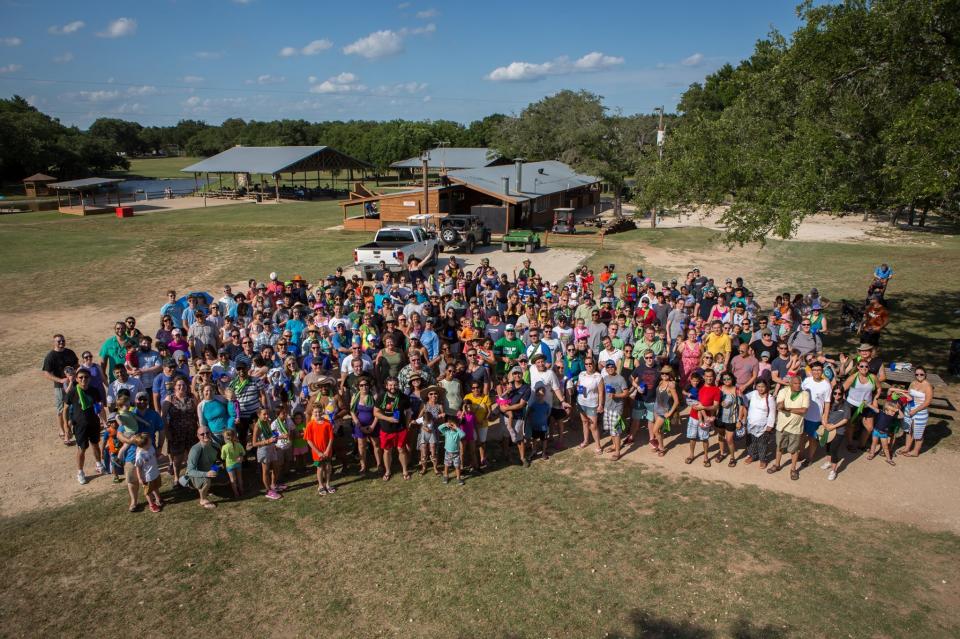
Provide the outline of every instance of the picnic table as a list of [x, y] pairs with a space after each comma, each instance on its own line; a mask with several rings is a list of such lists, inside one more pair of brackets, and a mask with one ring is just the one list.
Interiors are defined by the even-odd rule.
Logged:
[[[908, 370], [902, 370], [892, 371], [887, 368], [886, 375], [887, 382], [894, 382], [900, 384], [905, 384], [909, 385], [914, 379], [914, 372], [912, 368]], [[946, 386], [946, 382], [938, 375], [927, 370], [927, 379], [934, 388]]]

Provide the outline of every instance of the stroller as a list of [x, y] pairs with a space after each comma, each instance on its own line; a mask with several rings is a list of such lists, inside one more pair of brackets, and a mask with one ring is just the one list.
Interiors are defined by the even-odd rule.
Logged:
[[857, 305], [843, 298], [841, 309], [841, 320], [843, 324], [843, 330], [855, 333], [858, 331], [863, 321], [865, 304]]

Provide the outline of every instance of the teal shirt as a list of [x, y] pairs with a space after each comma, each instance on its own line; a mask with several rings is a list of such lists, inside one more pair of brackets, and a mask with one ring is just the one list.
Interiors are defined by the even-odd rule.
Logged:
[[465, 437], [465, 433], [460, 429], [451, 427], [446, 424], [442, 424], [439, 429], [444, 438], [444, 447], [446, 452], [459, 452], [459, 441]]

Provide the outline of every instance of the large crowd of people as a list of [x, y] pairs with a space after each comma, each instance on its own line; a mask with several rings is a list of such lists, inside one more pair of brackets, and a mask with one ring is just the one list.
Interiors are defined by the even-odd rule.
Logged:
[[471, 271], [454, 257], [427, 273], [414, 260], [402, 274], [382, 271], [370, 283], [338, 271], [312, 284], [298, 274], [285, 281], [272, 272], [267, 283], [251, 279], [243, 292], [224, 285], [221, 298], [198, 292], [181, 298], [170, 289], [156, 330], [143, 331], [133, 316], [120, 320], [99, 350], [75, 354], [58, 334], [41, 368], [54, 387], [60, 438], [76, 449], [77, 481], [87, 483], [87, 450], [93, 455], [96, 472], [128, 487], [130, 511], [140, 510], [140, 492], [153, 512], [163, 508], [162, 476], [170, 474], [172, 491], [196, 491], [203, 508], [216, 508], [211, 489], [240, 498], [257, 490], [270, 500], [282, 500], [289, 479], [316, 472], [318, 495], [337, 493], [338, 478], [354, 473], [390, 480], [398, 470], [404, 480], [427, 475], [462, 484], [506, 463], [531, 466], [572, 444], [617, 461], [628, 451], [645, 449], [661, 458], [672, 451], [687, 464], [755, 464], [768, 474], [788, 467], [791, 479], [817, 464], [834, 481], [846, 462], [880, 456], [889, 464], [920, 454], [933, 390], [922, 365], [913, 367], [914, 381], [907, 387], [885, 388], [887, 369], [878, 354], [880, 337], [890, 319], [882, 297], [893, 272], [886, 264], [877, 270], [871, 299], [858, 329], [862, 340], [856, 353], [827, 356], [822, 341], [829, 328], [820, 291], [778, 295], [764, 305], [742, 279], [715, 281], [693, 267], [684, 280], [655, 282], [641, 270], [620, 274], [611, 263], [597, 273], [583, 266], [556, 282], [545, 281], [527, 258], [511, 273], [500, 273], [485, 259]]

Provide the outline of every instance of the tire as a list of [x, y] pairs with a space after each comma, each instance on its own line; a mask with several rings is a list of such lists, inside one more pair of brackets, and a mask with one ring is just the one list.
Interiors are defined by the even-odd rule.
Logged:
[[475, 247], [474, 242], [472, 238], [471, 238], [467, 240], [466, 245], [466, 251], [469, 255], [470, 254], [474, 253], [474, 249]]
[[450, 245], [455, 245], [459, 239], [458, 232], [452, 228], [448, 228], [443, 230], [440, 234], [440, 238], [445, 244]]
[[531, 242], [531, 244], [526, 244], [525, 247], [525, 252], [528, 253], [532, 253], [534, 250], [534, 246]]
[[482, 244], [484, 246], [490, 246], [491, 242], [491, 235], [488, 231], [483, 235]]
[[501, 247], [502, 252], [506, 252], [504, 253], [510, 252], [510, 247], [508, 243], [506, 242], [502, 242]]
[[540, 250], [541, 246], [540, 242], [538, 240], [535, 244], [535, 250]]

